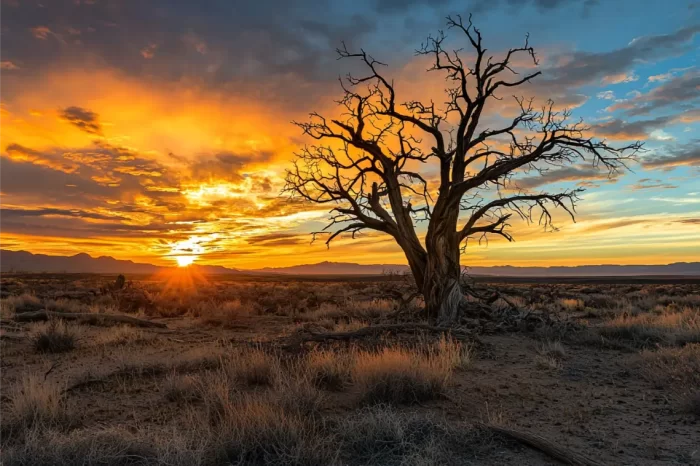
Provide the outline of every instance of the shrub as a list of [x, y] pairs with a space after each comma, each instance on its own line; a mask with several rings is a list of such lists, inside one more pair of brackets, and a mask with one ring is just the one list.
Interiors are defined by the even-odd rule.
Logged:
[[[140, 440], [134, 435], [122, 429], [112, 429], [96, 432], [76, 431], [69, 435], [65, 435], [55, 431], [39, 429], [35, 429], [27, 433], [23, 443], [3, 452], [3, 464], [9, 466], [97, 465], [112, 466], [130, 465], [134, 466], [158, 463], [156, 453], [147, 442]], [[167, 463], [173, 465], [178, 463]]]
[[340, 355], [331, 351], [325, 350], [317, 350], [312, 352], [307, 356], [305, 369], [312, 384], [317, 387], [322, 389], [334, 391], [339, 391], [343, 389], [349, 381], [350, 375], [349, 358], [345, 355]]
[[36, 351], [43, 353], [57, 353], [71, 351], [76, 347], [76, 332], [63, 321], [58, 319], [43, 323], [35, 324], [32, 330], [33, 336], [33, 344]]
[[109, 327], [98, 335], [95, 340], [98, 345], [107, 346], [117, 346], [142, 343], [152, 340], [153, 337], [142, 330], [126, 325]]
[[400, 413], [385, 405], [378, 405], [360, 410], [341, 421], [338, 427], [343, 464], [382, 465], [423, 465], [446, 464], [479, 464], [467, 461], [477, 456], [477, 432], [461, 428], [452, 428], [429, 417], [421, 417], [417, 415]]
[[279, 357], [269, 353], [258, 347], [243, 349], [234, 354], [228, 356], [224, 364], [230, 376], [238, 382], [247, 385], [263, 385], [272, 386], [279, 378], [281, 369], [280, 364]]
[[64, 403], [61, 386], [47, 383], [37, 374], [24, 374], [16, 385], [9, 390], [9, 402], [11, 423], [28, 428], [32, 426], [56, 424], [65, 418]]
[[251, 314], [249, 307], [242, 305], [241, 300], [232, 300], [216, 305], [216, 307], [206, 312], [201, 310], [197, 311], [201, 315], [200, 319], [203, 324], [207, 325], [228, 327], [233, 326], [243, 318]]
[[217, 434], [220, 444], [219, 448], [228, 464], [305, 465], [327, 465], [333, 463], [333, 455], [328, 446], [325, 434], [318, 423], [301, 415], [281, 410], [275, 403], [260, 397], [244, 395], [237, 398], [230, 407], [231, 415], [226, 418], [227, 423], [220, 428]]
[[202, 381], [199, 377], [187, 374], [183, 375], [172, 372], [164, 379], [161, 389], [165, 397], [168, 401], [179, 402], [184, 402], [196, 400], [201, 398], [201, 385]]
[[385, 348], [378, 352], [357, 351], [353, 356], [352, 379], [360, 393], [361, 402], [365, 403], [410, 404], [437, 398], [443, 394], [450, 378], [454, 360], [431, 351], [426, 354], [404, 348]]
[[18, 296], [11, 296], [2, 300], [3, 313], [11, 314], [12, 313], [20, 313], [40, 310], [44, 307], [41, 301], [38, 297], [27, 293], [24, 293]]

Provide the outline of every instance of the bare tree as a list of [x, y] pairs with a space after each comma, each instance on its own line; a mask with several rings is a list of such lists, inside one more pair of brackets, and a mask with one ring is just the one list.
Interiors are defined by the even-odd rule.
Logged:
[[[580, 121], [570, 123], [570, 112], [555, 110], [551, 101], [535, 110], [532, 100], [516, 97], [518, 115], [497, 129], [485, 128], [481, 120], [488, 103], [501, 98], [495, 92], [521, 86], [539, 75], [539, 71], [519, 75], [511, 65], [516, 56], [525, 56], [537, 65], [536, 55], [526, 38], [524, 46], [508, 50], [500, 60], [486, 54], [480, 31], [459, 16], [446, 18], [448, 29], [457, 30], [473, 51], [474, 63], [466, 65], [458, 50], [446, 51], [444, 32], [428, 39], [416, 53], [432, 58], [430, 70], [444, 73], [449, 84], [445, 91], [446, 101], [442, 110], [433, 102], [397, 101], [394, 83], [381, 72], [385, 65], [362, 50], [351, 53], [344, 44], [338, 50], [339, 58], [360, 60], [367, 71], [363, 76], [348, 75], [342, 82], [341, 117], [330, 119], [313, 112], [307, 122], [296, 123], [305, 134], [321, 142], [297, 152], [293, 168], [287, 171], [285, 191], [313, 203], [332, 205], [330, 222], [322, 233], [328, 233], [327, 245], [341, 234], [373, 230], [390, 235], [403, 250], [416, 283], [425, 298], [427, 313], [441, 325], [455, 324], [466, 309], [460, 283], [460, 257], [469, 239], [499, 235], [511, 241], [508, 221], [514, 215], [552, 229], [552, 211], [558, 207], [573, 217], [580, 189], [551, 193], [529, 193], [518, 189], [514, 173], [537, 172], [586, 160], [612, 173], [625, 168], [624, 162], [642, 147], [640, 143], [617, 148], [589, 136], [590, 129]], [[422, 242], [415, 225], [427, 221], [427, 232]]]

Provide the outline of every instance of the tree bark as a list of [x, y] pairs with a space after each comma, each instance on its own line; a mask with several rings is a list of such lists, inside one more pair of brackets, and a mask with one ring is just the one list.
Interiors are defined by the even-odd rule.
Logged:
[[431, 319], [441, 326], [449, 326], [458, 323], [461, 317], [461, 304], [464, 299], [460, 286], [460, 258], [459, 241], [456, 227], [459, 210], [447, 208], [441, 209], [437, 204], [426, 238], [427, 261], [424, 273], [422, 290], [426, 304], [426, 311]]

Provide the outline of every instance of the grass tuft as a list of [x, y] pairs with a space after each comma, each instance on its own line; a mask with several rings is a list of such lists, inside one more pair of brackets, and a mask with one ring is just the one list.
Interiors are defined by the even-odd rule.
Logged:
[[71, 327], [62, 320], [58, 319], [42, 323], [34, 324], [32, 331], [33, 335], [33, 345], [36, 351], [42, 353], [58, 353], [71, 351], [76, 348], [77, 335], [74, 327]]

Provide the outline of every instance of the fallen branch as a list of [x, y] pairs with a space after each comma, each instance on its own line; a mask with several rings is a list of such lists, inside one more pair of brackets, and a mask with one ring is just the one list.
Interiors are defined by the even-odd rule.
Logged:
[[512, 429], [505, 427], [479, 423], [478, 426], [510, 438], [539, 451], [565, 464], [575, 466], [600, 466], [603, 464], [581, 454], [558, 445], [538, 435]]
[[119, 323], [148, 328], [167, 328], [166, 324], [140, 319], [126, 315], [112, 314], [88, 313], [68, 313], [43, 310], [39, 311], [28, 312], [15, 315], [14, 320], [18, 322], [28, 322], [45, 321], [51, 319], [77, 320], [81, 323], [95, 325], [102, 325], [106, 323]]

